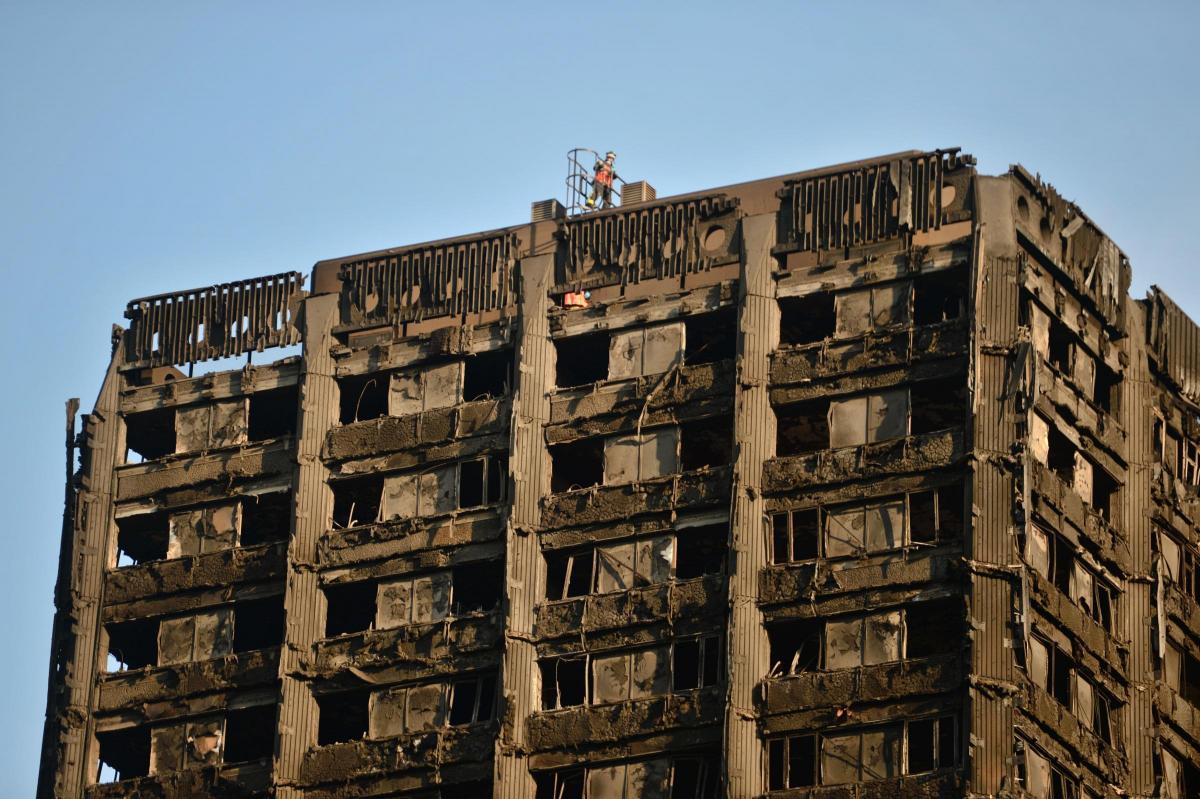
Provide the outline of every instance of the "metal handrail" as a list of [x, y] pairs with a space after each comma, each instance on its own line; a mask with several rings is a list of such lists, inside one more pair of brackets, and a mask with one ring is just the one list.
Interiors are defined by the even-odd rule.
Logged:
[[[587, 207], [586, 201], [590, 193], [592, 178], [592, 164], [580, 161], [581, 154], [587, 153], [599, 161], [603, 160], [602, 154], [589, 148], [577, 147], [568, 151], [568, 174], [566, 180], [566, 195], [564, 205], [569, 216], [577, 215], [585, 212], [600, 209]], [[615, 196], [614, 207], [619, 204], [621, 188], [625, 182], [614, 170], [613, 192]]]

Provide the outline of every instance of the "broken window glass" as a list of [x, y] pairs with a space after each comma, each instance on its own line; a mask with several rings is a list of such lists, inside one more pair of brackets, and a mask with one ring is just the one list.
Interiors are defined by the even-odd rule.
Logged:
[[881, 330], [896, 325], [907, 324], [909, 317], [909, 298], [912, 286], [908, 280], [840, 293], [835, 296], [836, 318], [836, 336], [841, 337], [853, 336], [874, 330]]

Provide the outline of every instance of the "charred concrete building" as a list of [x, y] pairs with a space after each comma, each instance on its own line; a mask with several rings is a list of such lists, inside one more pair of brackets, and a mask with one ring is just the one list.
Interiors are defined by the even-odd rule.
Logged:
[[[94, 409], [67, 429], [68, 480], [40, 788], [41, 797], [404, 797], [599, 798], [1031, 796], [1035, 797], [1200, 796], [1200, 330], [1161, 290], [1130, 300], [1128, 259], [1081, 210], [1021, 167], [991, 178], [955, 150], [904, 153], [660, 200], [644, 185], [615, 209], [569, 216], [555, 201], [536, 204], [531, 224], [317, 263], [310, 280], [287, 273], [131, 301]], [[208, 362], [233, 357], [233, 368], [189, 377]], [[272, 348], [299, 346], [303, 354], [271, 359]]]

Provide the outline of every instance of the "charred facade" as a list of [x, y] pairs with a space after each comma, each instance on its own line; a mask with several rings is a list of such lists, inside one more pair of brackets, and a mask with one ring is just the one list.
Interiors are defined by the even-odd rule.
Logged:
[[[506, 799], [960, 796], [1107, 797], [1200, 795], [1200, 330], [1160, 289], [1132, 301], [1128, 259], [1081, 210], [1019, 166], [998, 177], [979, 175], [970, 157], [948, 150], [906, 153], [570, 217], [543, 213], [524, 226], [317, 263], [309, 283], [294, 272], [130, 302], [97, 403], [75, 432], [76, 400], [68, 404], [68, 480], [39, 795], [43, 797], [502, 797]], [[244, 356], [242, 367], [190, 377], [193, 364]], [[249, 354], [300, 344], [302, 355], [251, 363]]]

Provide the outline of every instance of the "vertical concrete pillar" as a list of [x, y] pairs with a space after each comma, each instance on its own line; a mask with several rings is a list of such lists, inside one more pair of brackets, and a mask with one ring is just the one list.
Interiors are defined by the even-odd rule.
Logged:
[[1129, 678], [1132, 688], [1126, 710], [1117, 717], [1123, 721], [1116, 731], [1126, 745], [1130, 771], [1129, 785], [1123, 786], [1132, 796], [1148, 796], [1154, 793], [1156, 784], [1155, 767], [1158, 728], [1153, 705], [1155, 673], [1158, 666], [1156, 634], [1158, 629], [1154, 599], [1155, 595], [1152, 511], [1152, 485], [1156, 458], [1154, 440], [1154, 416], [1151, 410], [1157, 406], [1157, 394], [1150, 375], [1146, 346], [1146, 319], [1143, 307], [1125, 297], [1129, 336], [1125, 339], [1129, 360], [1118, 403], [1120, 421], [1127, 433], [1127, 481], [1121, 502], [1130, 553], [1132, 578], [1126, 582], [1123, 600], [1117, 603], [1116, 629], [1119, 637], [1130, 643]]
[[734, 424], [736, 448], [730, 542], [728, 665], [727, 675], [729, 696], [725, 730], [727, 789], [728, 797], [757, 796], [765, 791], [764, 747], [756, 722], [754, 702], [759, 682], [767, 674], [769, 653], [758, 602], [759, 573], [767, 564], [763, 501], [761, 491], [763, 462], [775, 455], [776, 425], [768, 394], [769, 357], [778, 339], [779, 312], [775, 294], [772, 248], [776, 242], [776, 221], [773, 213], [743, 218], [741, 225], [742, 252], [737, 354], [738, 358]]
[[1022, 562], [1016, 547], [1016, 506], [1024, 490], [1023, 469], [1009, 467], [1007, 459], [1016, 447], [1025, 447], [1024, 435], [1018, 435], [1018, 422], [1028, 429], [1016, 395], [1006, 395], [1005, 384], [1017, 357], [1020, 296], [1016, 237], [1012, 209], [1011, 185], [1007, 179], [980, 177], [976, 188], [977, 223], [973, 255], [972, 326], [968, 385], [972, 406], [964, 445], [970, 450], [967, 501], [972, 514], [964, 551], [967, 567], [967, 623], [971, 646], [971, 679], [963, 712], [967, 735], [964, 742], [969, 791], [974, 795], [991, 795], [1012, 784], [1013, 712], [1010, 695], [1017, 693], [1020, 676], [1013, 653], [1021, 631], [1018, 621], [1019, 597], [1014, 597], [1014, 579], [1005, 575], [1012, 565]]
[[521, 260], [520, 324], [515, 356], [517, 375], [509, 459], [513, 497], [506, 528], [505, 648], [502, 671], [504, 717], [496, 749], [496, 796], [505, 799], [526, 799], [534, 795], [534, 783], [528, 769], [525, 742], [526, 719], [538, 707], [539, 681], [535, 648], [532, 642], [534, 607], [541, 593], [542, 575], [537, 534], [540, 524], [540, 502], [550, 491], [550, 462], [544, 434], [550, 411], [549, 393], [553, 386], [555, 355], [549, 336], [549, 290], [553, 277], [554, 256], [549, 254]]
[[294, 785], [299, 778], [305, 751], [317, 742], [318, 710], [307, 684], [298, 677], [300, 661], [322, 635], [326, 609], [324, 594], [319, 590], [316, 570], [317, 546], [331, 518], [333, 500], [327, 470], [319, 455], [327, 432], [338, 420], [339, 400], [330, 348], [333, 343], [331, 330], [338, 317], [338, 294], [326, 294], [305, 299], [302, 318], [304, 347], [303, 370], [300, 380], [300, 413], [297, 436], [297, 463], [294, 475], [294, 509], [293, 530], [289, 545], [285, 594], [286, 626], [280, 661], [281, 698], [278, 716], [275, 774], [278, 798], [287, 799], [302, 794]]
[[50, 691], [54, 718], [47, 718], [37, 796], [41, 798], [81, 796], [94, 777], [98, 753], [92, 733], [91, 711], [100, 668], [100, 616], [107, 559], [114, 542], [113, 497], [115, 490], [115, 467], [124, 460], [124, 429], [119, 413], [120, 375], [118, 370], [121, 348], [117, 348], [92, 411], [84, 421], [84, 443], [81, 450], [82, 484], [76, 495], [72, 531], [60, 555], [59, 581], [55, 593], [56, 608]]

